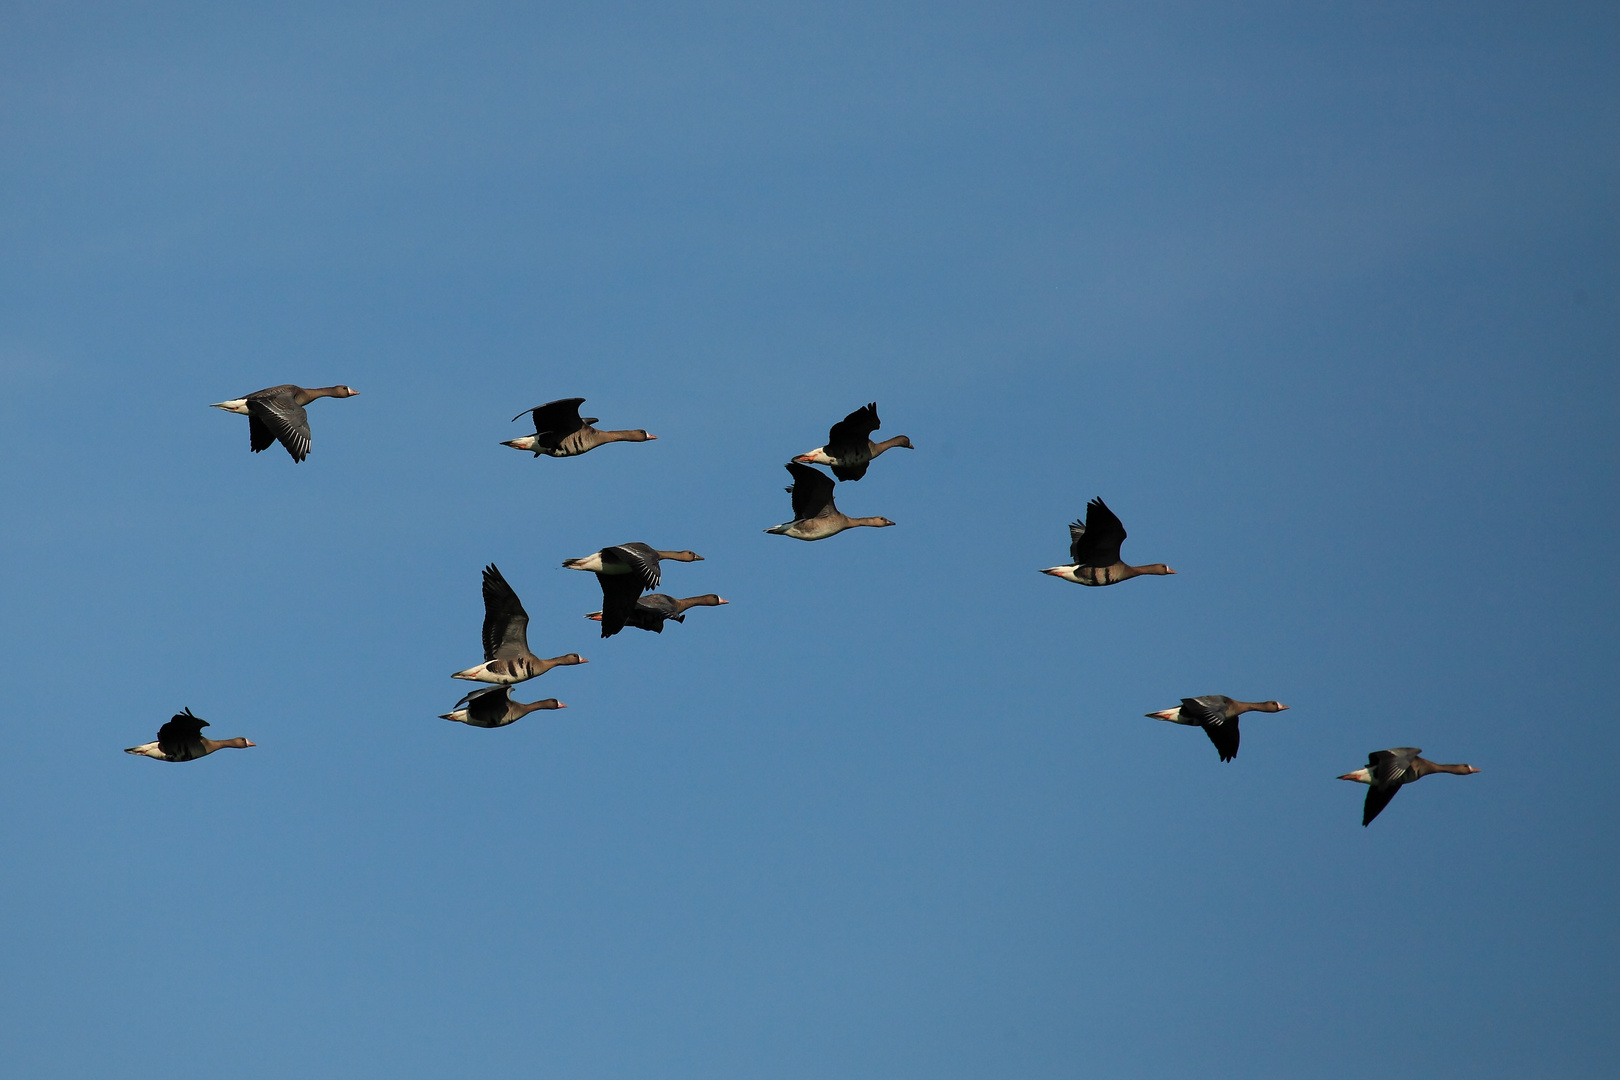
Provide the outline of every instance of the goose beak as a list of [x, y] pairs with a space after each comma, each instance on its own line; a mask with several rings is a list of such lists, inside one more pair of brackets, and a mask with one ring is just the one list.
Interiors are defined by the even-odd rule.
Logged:
[[1286, 704], [1278, 703], [1278, 711], [1286, 711], [1290, 708]]
[[256, 747], [256, 743], [250, 740], [245, 740], [246, 746], [249, 747]]
[[724, 605], [731, 603], [724, 598], [719, 598], [718, 601], [719, 604]]
[[558, 709], [564, 709], [568, 707], [566, 703], [558, 701], [555, 707]]
[[1173, 569], [1166, 566], [1166, 573], [1170, 575], [1175, 575], [1177, 572]]
[[646, 436], [646, 440], [651, 441], [656, 441], [658, 437], [649, 433]]

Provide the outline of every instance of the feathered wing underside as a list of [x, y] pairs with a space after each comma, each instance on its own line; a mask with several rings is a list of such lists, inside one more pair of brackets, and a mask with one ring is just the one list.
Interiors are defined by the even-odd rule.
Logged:
[[1226, 707], [1230, 700], [1220, 696], [1207, 695], [1194, 698], [1181, 698], [1181, 713], [1183, 717], [1193, 719], [1199, 724], [1220, 723], [1227, 719]]
[[875, 402], [855, 410], [830, 428], [825, 453], [836, 459], [845, 459], [858, 455], [867, 450], [871, 434], [881, 427]]
[[634, 542], [603, 549], [602, 554], [604, 562], [617, 562], [629, 568], [630, 575], [639, 581], [642, 590], [658, 588], [661, 579], [660, 560], [657, 551], [645, 543]]
[[479, 726], [496, 726], [505, 719], [511, 699], [511, 685], [490, 687], [470, 692], [458, 706], [465, 705], [470, 720]]
[[603, 601], [601, 616], [601, 636], [605, 638], [613, 636], [622, 630], [634, 612], [643, 587], [641, 580], [634, 574], [605, 574], [597, 573], [597, 577], [602, 587]]
[[[562, 440], [582, 428], [585, 422], [580, 416], [579, 407], [584, 402], [585, 398], [572, 398], [553, 401], [526, 411], [532, 415], [538, 443], [549, 449], [556, 449]], [[524, 414], [520, 412], [513, 420], [517, 420]]]
[[529, 618], [514, 590], [508, 584], [494, 563], [484, 570], [483, 591], [485, 614], [482, 632], [485, 662], [501, 659], [513, 659], [531, 654], [526, 639], [526, 629]]
[[1216, 722], [1206, 723], [1201, 726], [1217, 750], [1221, 760], [1224, 762], [1233, 760], [1238, 752], [1240, 740], [1240, 733], [1237, 717]]
[[158, 749], [170, 760], [189, 760], [200, 754], [201, 729], [210, 726], [208, 722], [192, 714], [188, 707], [180, 714], [176, 714], [158, 730]]
[[1122, 523], [1106, 506], [1100, 498], [1095, 498], [1088, 503], [1085, 523], [1075, 522], [1071, 524], [1071, 558], [1076, 566], [1103, 567], [1112, 566], [1120, 561], [1121, 546], [1127, 535]]
[[787, 488], [792, 497], [794, 520], [807, 520], [836, 513], [834, 502], [834, 481], [819, 470], [801, 463], [793, 462], [786, 465], [794, 483]]
[[1368, 768], [1372, 778], [1364, 804], [1363, 826], [1368, 825], [1390, 802], [1404, 784], [1415, 778], [1410, 771], [1412, 763], [1422, 751], [1417, 748], [1397, 748], [1393, 750], [1377, 751], [1369, 754]]
[[292, 391], [288, 390], [264, 397], [249, 396], [246, 403], [250, 419], [250, 445], [255, 453], [270, 446], [266, 433], [280, 441], [296, 462], [302, 462], [308, 455], [311, 443], [306, 410], [293, 400]]

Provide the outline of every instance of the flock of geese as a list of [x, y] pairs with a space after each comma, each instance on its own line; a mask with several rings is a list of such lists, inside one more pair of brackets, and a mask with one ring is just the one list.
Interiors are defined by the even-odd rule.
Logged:
[[[587, 664], [577, 652], [545, 659], [531, 652], [527, 640], [528, 613], [497, 567], [491, 563], [483, 571], [483, 663], [454, 673], [452, 678], [494, 684], [468, 693], [442, 719], [488, 729], [510, 725], [532, 712], [567, 707], [554, 697], [524, 704], [511, 698], [513, 685], [538, 677], [555, 667]], [[826, 443], [787, 462], [793, 519], [763, 531], [805, 541], [822, 540], [854, 527], [889, 527], [895, 523], [882, 516], [849, 517], [837, 509], [834, 483], [860, 481], [873, 461], [892, 448], [914, 448], [904, 434], [877, 443], [870, 438], [881, 426], [875, 402], [856, 410], [831, 427]], [[695, 551], [662, 551], [643, 543], [626, 543], [563, 562], [565, 568], [594, 573], [602, 591], [602, 608], [585, 617], [599, 622], [602, 638], [614, 636], [627, 626], [661, 634], [667, 621], [683, 622], [690, 608], [728, 604], [714, 593], [678, 599], [659, 591], [662, 562], [701, 562]], [[1070, 562], [1040, 572], [1086, 587], [1104, 587], [1144, 575], [1163, 576], [1176, 573], [1164, 563], [1130, 566], [1120, 557], [1127, 530], [1100, 497], [1087, 504], [1085, 520], [1070, 524]], [[307, 389], [288, 384], [272, 387], [211, 406], [249, 417], [251, 451], [258, 453], [279, 441], [297, 463], [307, 458], [311, 444], [306, 405], [320, 397], [349, 398], [358, 393], [346, 385]], [[598, 418], [580, 416], [583, 398], [567, 398], [528, 409], [535, 433], [501, 444], [552, 458], [576, 457], [608, 443], [654, 441], [646, 430], [598, 430]], [[1366, 766], [1338, 778], [1368, 785], [1362, 823], [1367, 826], [1404, 786], [1432, 773], [1471, 774], [1481, 771], [1468, 764], [1439, 764], [1422, 758], [1418, 748], [1404, 747], [1371, 752]], [[1248, 712], [1276, 713], [1288, 708], [1277, 701], [1247, 702], [1220, 695], [1182, 698], [1180, 706], [1144, 714], [1153, 719], [1204, 729], [1223, 763], [1235, 759], [1240, 746], [1239, 717]], [[156, 740], [125, 752], [171, 762], [191, 761], [221, 749], [253, 747], [244, 737], [215, 741], [200, 733], [209, 724], [186, 709], [161, 727]], [[812, 466], [829, 466], [832, 477]]]

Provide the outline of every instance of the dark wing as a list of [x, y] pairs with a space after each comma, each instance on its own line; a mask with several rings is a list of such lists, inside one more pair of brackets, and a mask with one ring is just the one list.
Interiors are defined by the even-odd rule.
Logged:
[[250, 435], [251, 452], [258, 453], [275, 443], [276, 438], [272, 430], [250, 411], [249, 415]]
[[601, 615], [601, 636], [605, 638], [613, 636], [622, 630], [635, 612], [637, 600], [644, 588], [640, 579], [635, 574], [607, 574], [597, 573], [603, 591], [603, 605]]
[[1077, 531], [1075, 525], [1071, 525], [1071, 555], [1077, 566], [1106, 567], [1119, 563], [1121, 546], [1127, 535], [1122, 523], [1106, 506], [1100, 498], [1095, 498], [1088, 503], [1085, 525]]
[[190, 760], [200, 755], [201, 728], [209, 726], [208, 722], [192, 714], [188, 706], [182, 713], [173, 715], [170, 721], [161, 726], [158, 733], [159, 750], [169, 759], [179, 761]]
[[293, 401], [292, 393], [288, 391], [264, 397], [249, 397], [246, 403], [250, 418], [250, 436], [252, 449], [256, 452], [268, 447], [269, 442], [263, 439], [265, 430], [278, 439], [297, 463], [307, 458], [311, 442], [306, 410]]
[[657, 588], [660, 583], [660, 560], [657, 551], [645, 543], [629, 543], [605, 549], [601, 553], [605, 561], [615, 561], [630, 568], [631, 576], [637, 578], [641, 586], [638, 591]]
[[[539, 443], [554, 450], [563, 439], [585, 426], [578, 410], [585, 398], [557, 399], [528, 411], [532, 416]], [[514, 421], [524, 415], [520, 412]]]
[[1389, 803], [1399, 791], [1401, 785], [1397, 784], [1384, 787], [1375, 784], [1369, 787], [1364, 803], [1363, 826], [1366, 827]]
[[1199, 724], [1219, 724], [1227, 721], [1226, 707], [1231, 700], [1221, 695], [1207, 695], [1194, 698], [1181, 698], [1181, 713], [1184, 718], [1190, 719]]
[[1080, 560], [1085, 549], [1084, 542], [1086, 527], [1082, 521], [1076, 520], [1070, 524], [1069, 529], [1071, 537], [1070, 552], [1071, 562], [1077, 566], [1081, 565]]
[[831, 427], [825, 449], [826, 454], [835, 458], [845, 458], [866, 450], [871, 434], [881, 427], [874, 402], [852, 412]]
[[464, 700], [470, 720], [475, 726], [489, 727], [500, 726], [506, 716], [511, 698], [511, 686], [493, 686], [470, 692]]
[[1392, 750], [1377, 751], [1369, 754], [1368, 767], [1371, 774], [1374, 786], [1396, 786], [1407, 781], [1412, 762], [1423, 752], [1416, 748], [1396, 748]]
[[482, 632], [485, 661], [516, 658], [530, 654], [526, 639], [526, 629], [529, 618], [516, 594], [493, 563], [484, 569], [482, 590], [485, 607], [485, 615]]
[[792, 496], [793, 514], [795, 520], [811, 519], [834, 512], [834, 481], [825, 474], [816, 469], [801, 463], [793, 462], [786, 465], [795, 482], [787, 489]]
[[840, 481], [853, 481], [861, 479], [866, 473], [870, 463], [869, 459], [854, 465], [831, 465], [832, 470], [836, 478]]
[[1237, 717], [1228, 719], [1224, 718], [1218, 722], [1203, 723], [1202, 728], [1210, 738], [1223, 762], [1233, 760], [1238, 752], [1240, 735]]

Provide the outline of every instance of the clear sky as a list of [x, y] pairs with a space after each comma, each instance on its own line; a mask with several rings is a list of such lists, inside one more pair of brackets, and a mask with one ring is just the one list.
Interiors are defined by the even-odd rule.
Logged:
[[[1612, 1076], [1620, 1038], [1615, 707], [1620, 366], [1620, 18], [1612, 4], [9, 4], [0, 5], [0, 671], [10, 763], [0, 793], [0, 1059], [16, 1077], [895, 1078]], [[535, 650], [590, 658], [517, 689], [571, 706], [487, 732], [437, 720], [469, 686], [447, 675], [479, 661], [480, 568], [494, 560], [526, 603]], [[841, 509], [898, 521], [808, 545], [760, 532], [790, 516], [782, 463], [868, 400], [912, 442], [837, 492]], [[559, 562], [632, 539], [707, 556], [665, 568], [667, 591], [728, 597], [661, 635], [596, 636], [597, 583]], [[281, 382], [354, 385], [358, 398], [313, 403], [310, 459], [248, 452], [247, 422], [206, 405]], [[1067, 556], [1067, 523], [1100, 494], [1130, 529], [1124, 555], [1180, 572], [1092, 591], [1037, 575]], [[607, 427], [646, 427], [659, 441], [556, 462], [502, 449], [518, 410], [574, 395]], [[1425, 779], [1361, 829], [1362, 788], [1333, 778], [1403, 744], [1483, 772]], [[1287, 702], [1289, 712], [1245, 718], [1242, 753], [1223, 765], [1203, 734], [1142, 716], [1205, 692]], [[183, 705], [259, 747], [174, 766], [124, 756]]]

